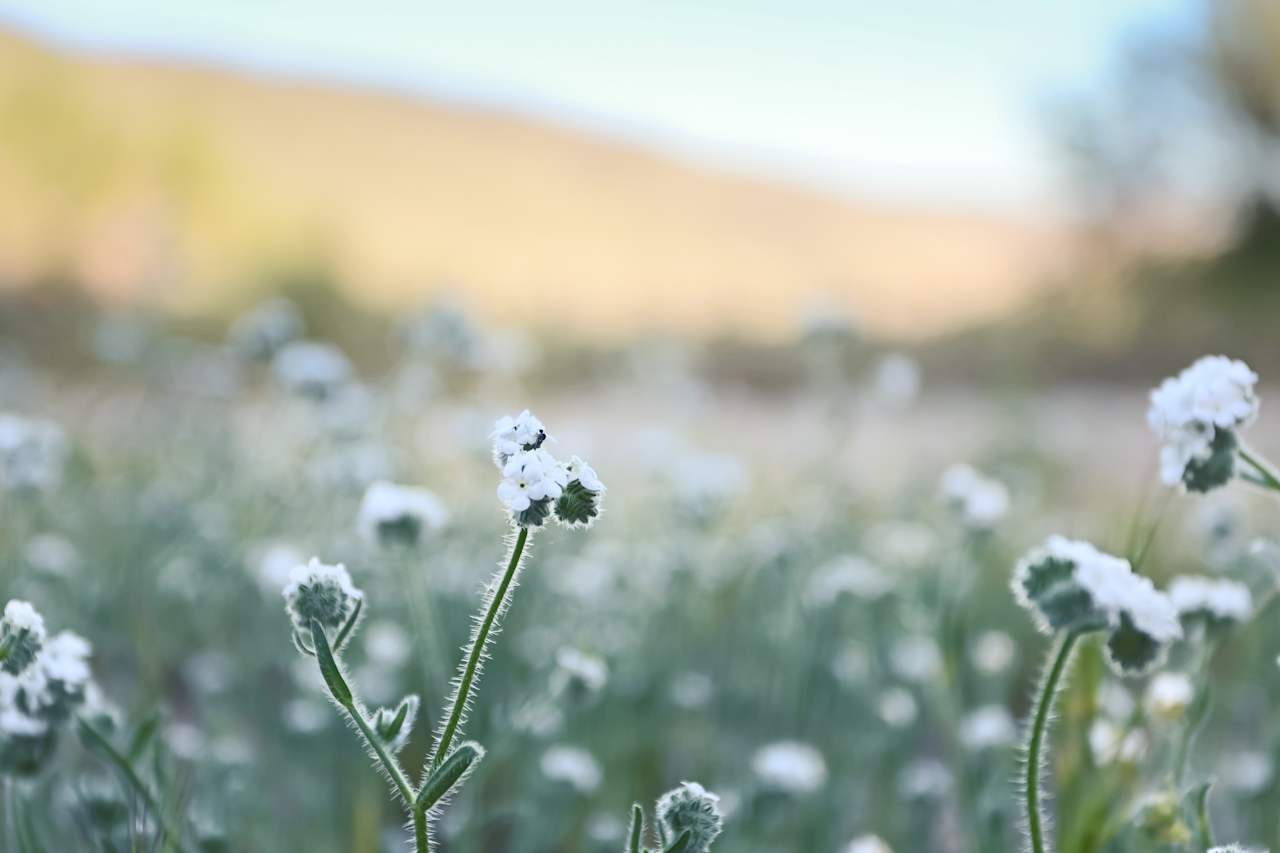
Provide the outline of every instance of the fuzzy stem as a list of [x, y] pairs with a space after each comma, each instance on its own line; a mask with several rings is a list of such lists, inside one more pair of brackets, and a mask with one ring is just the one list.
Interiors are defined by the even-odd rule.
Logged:
[[1052, 652], [1052, 662], [1042, 684], [1030, 733], [1025, 771], [1025, 801], [1028, 830], [1032, 853], [1042, 853], [1046, 851], [1040, 804], [1041, 758], [1044, 738], [1056, 693], [1079, 635], [1072, 631], [1061, 638]]
[[395, 758], [387, 752], [384, 746], [371, 728], [357, 705], [353, 702], [342, 706], [355, 724], [387, 773], [398, 793], [403, 800], [407, 809], [412, 809], [415, 797], [412, 786]]
[[1238, 456], [1258, 473], [1256, 477], [1244, 477], [1251, 482], [1274, 491], [1280, 492], [1280, 474], [1275, 471], [1267, 461], [1242, 445], [1237, 448]]
[[425, 809], [415, 804], [412, 809], [413, 813], [415, 846], [417, 853], [429, 853], [431, 846], [429, 825]]
[[504, 606], [506, 598], [520, 562], [530, 529], [522, 526], [513, 547], [507, 568], [490, 602], [486, 615], [477, 630], [466, 659], [458, 687], [452, 698], [449, 716], [433, 755], [432, 769], [438, 767], [448, 755], [449, 748], [460, 726], [462, 716], [469, 700], [480, 662], [493, 627]]

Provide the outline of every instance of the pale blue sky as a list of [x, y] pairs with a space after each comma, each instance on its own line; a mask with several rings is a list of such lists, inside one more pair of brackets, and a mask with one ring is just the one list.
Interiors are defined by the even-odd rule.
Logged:
[[0, 21], [62, 42], [104, 50], [188, 58], [280, 74], [349, 81], [514, 110], [642, 142], [717, 167], [803, 180], [828, 189], [895, 201], [1016, 206], [1054, 198], [1056, 174], [1044, 137], [1039, 106], [1050, 93], [1098, 86], [1124, 38], [1140, 26], [1192, 27], [1198, 0], [737, 0], [731, 2], [562, 0], [437, 3], [426, 0], [368, 0], [359, 4], [321, 0], [37, 0], [0, 0]]

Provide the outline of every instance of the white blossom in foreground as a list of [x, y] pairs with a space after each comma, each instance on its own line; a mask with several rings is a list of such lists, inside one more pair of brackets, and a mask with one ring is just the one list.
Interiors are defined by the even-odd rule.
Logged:
[[329, 631], [338, 630], [348, 621], [363, 598], [363, 593], [353, 585], [350, 575], [344, 565], [327, 565], [313, 557], [308, 563], [294, 567], [283, 593], [286, 603], [286, 610], [296, 628], [304, 637], [310, 636], [312, 619]]
[[370, 542], [416, 544], [423, 532], [436, 530], [446, 525], [449, 519], [449, 512], [442, 500], [429, 490], [379, 480], [371, 484], [366, 491], [361, 503], [357, 520], [358, 531], [365, 540]]
[[719, 796], [708, 791], [699, 783], [685, 781], [677, 788], [665, 793], [656, 804], [655, 815], [663, 830], [663, 837], [674, 840], [688, 831], [689, 837], [686, 849], [695, 853], [707, 853], [722, 830], [723, 820]]
[[843, 853], [893, 853], [892, 848], [880, 836], [868, 834], [860, 836], [852, 840], [844, 849]]
[[29, 602], [15, 599], [7, 602], [0, 623], [0, 669], [11, 675], [18, 675], [27, 670], [36, 659], [45, 642], [46, 632], [43, 618]]
[[530, 451], [539, 449], [549, 437], [541, 421], [526, 409], [516, 416], [504, 416], [497, 420], [491, 433], [495, 461], [500, 469], [504, 468], [508, 459], [521, 451]]
[[590, 794], [597, 790], [603, 780], [603, 773], [597, 761], [591, 753], [579, 747], [561, 744], [552, 746], [545, 751], [540, 762], [540, 768], [543, 775], [550, 780], [566, 783], [583, 795]]
[[827, 779], [827, 766], [821, 752], [811, 745], [795, 741], [780, 741], [762, 747], [755, 754], [752, 761], [752, 769], [763, 785], [788, 793], [799, 795], [814, 793], [824, 785]]
[[1183, 618], [1203, 618], [1214, 624], [1238, 623], [1248, 620], [1252, 612], [1252, 598], [1249, 588], [1241, 583], [1229, 580], [1204, 576], [1178, 576], [1170, 582], [1168, 594], [1176, 609]]
[[944, 498], [957, 512], [965, 525], [976, 530], [990, 529], [1007, 514], [1010, 504], [1010, 498], [1006, 486], [998, 480], [985, 476], [969, 465], [957, 464], [947, 469], [941, 478], [940, 491]]
[[1259, 402], [1254, 389], [1258, 376], [1243, 362], [1218, 355], [1202, 357], [1175, 377], [1169, 378], [1151, 392], [1147, 421], [1161, 441], [1161, 480], [1168, 485], [1184, 484], [1187, 489], [1203, 492], [1224, 484], [1233, 475], [1237, 442], [1236, 431], [1250, 423], [1257, 415]]
[[1144, 700], [1144, 704], [1149, 714], [1155, 717], [1170, 721], [1179, 719], [1195, 697], [1195, 688], [1190, 678], [1184, 673], [1162, 672], [1155, 675], [1148, 685]]
[[1169, 597], [1155, 588], [1150, 580], [1133, 572], [1128, 561], [1099, 551], [1089, 543], [1053, 536], [1021, 560], [1014, 573], [1013, 590], [1018, 602], [1032, 613], [1039, 627], [1047, 633], [1104, 630], [1109, 632], [1107, 647], [1112, 664], [1123, 673], [1131, 674], [1145, 671], [1160, 658], [1169, 643], [1183, 636], [1178, 613]]

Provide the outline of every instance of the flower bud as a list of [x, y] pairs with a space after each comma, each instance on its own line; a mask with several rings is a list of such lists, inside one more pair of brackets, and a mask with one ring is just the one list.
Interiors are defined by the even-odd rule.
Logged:
[[345, 566], [324, 564], [314, 557], [306, 564], [297, 566], [290, 572], [290, 581], [283, 591], [287, 611], [297, 631], [305, 637], [310, 637], [312, 620], [316, 621], [328, 632], [337, 631], [346, 624], [363, 598], [363, 593], [353, 585]]
[[666, 838], [673, 841], [687, 832], [689, 841], [685, 849], [691, 853], [708, 853], [713, 842], [721, 833], [723, 820], [719, 804], [719, 797], [709, 792], [701, 785], [695, 782], [683, 782], [679, 787], [664, 794], [657, 802], [655, 812]]
[[45, 641], [46, 633], [43, 618], [29, 602], [14, 599], [6, 604], [0, 624], [0, 669], [11, 675], [19, 675], [33, 664]]
[[390, 752], [395, 753], [399, 752], [407, 742], [412, 732], [420, 704], [419, 696], [411, 694], [405, 697], [394, 708], [380, 707], [373, 715], [372, 723], [374, 731]]
[[568, 463], [563, 463], [562, 468], [567, 482], [556, 504], [557, 519], [564, 525], [570, 527], [586, 527], [593, 523], [600, 513], [602, 499], [605, 488], [593, 469], [581, 457], [573, 456]]
[[1137, 815], [1137, 821], [1140, 832], [1149, 840], [1161, 845], [1182, 845], [1190, 842], [1192, 837], [1190, 829], [1183, 818], [1177, 797], [1171, 793], [1157, 793], [1149, 796], [1140, 804]]

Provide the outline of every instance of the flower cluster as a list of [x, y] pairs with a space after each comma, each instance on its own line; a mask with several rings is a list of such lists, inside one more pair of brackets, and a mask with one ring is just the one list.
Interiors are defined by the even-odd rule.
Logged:
[[988, 530], [1005, 516], [1009, 509], [1010, 499], [1006, 486], [998, 480], [985, 476], [969, 465], [957, 464], [947, 469], [941, 478], [940, 489], [944, 499], [955, 509], [966, 526], [975, 530]]
[[61, 483], [69, 452], [68, 443], [63, 428], [51, 421], [26, 418], [10, 414], [0, 414], [0, 487], [10, 491], [46, 491], [54, 489]]
[[416, 544], [423, 532], [443, 527], [449, 521], [449, 512], [444, 503], [433, 493], [425, 489], [394, 484], [386, 481], [376, 481], [369, 486], [362, 500], [356, 525], [362, 537], [369, 542]]
[[497, 421], [491, 434], [493, 441], [493, 457], [503, 476], [496, 493], [518, 526], [527, 528], [542, 526], [551, 516], [568, 527], [587, 527], [598, 517], [605, 488], [594, 470], [581, 458], [574, 456], [567, 462], [558, 461], [543, 445], [550, 439], [541, 422], [527, 410], [515, 417], [505, 416]]
[[664, 794], [657, 802], [655, 812], [663, 837], [674, 841], [687, 831], [689, 839], [685, 849], [693, 853], [708, 853], [713, 841], [721, 834], [723, 821], [719, 805], [719, 797], [695, 782], [683, 782], [679, 787]]
[[342, 389], [353, 374], [351, 363], [341, 350], [330, 344], [316, 341], [296, 340], [286, 344], [277, 351], [272, 362], [272, 369], [278, 381], [287, 389], [301, 396], [322, 401], [332, 398]]
[[295, 566], [283, 591], [287, 611], [296, 629], [305, 637], [310, 636], [312, 619], [316, 621], [328, 632], [340, 631], [354, 617], [363, 600], [363, 592], [355, 587], [345, 566], [324, 564], [314, 557], [308, 563]]
[[1168, 643], [1183, 636], [1177, 609], [1167, 595], [1155, 589], [1150, 580], [1134, 573], [1128, 561], [1099, 551], [1088, 543], [1053, 536], [1021, 560], [1014, 573], [1013, 589], [1018, 602], [1033, 613], [1039, 626], [1047, 633], [1104, 630], [1110, 632], [1107, 646], [1112, 664], [1123, 674], [1141, 673], [1158, 660]]
[[1174, 606], [1184, 620], [1202, 619], [1211, 625], [1218, 626], [1247, 621], [1252, 611], [1252, 598], [1249, 588], [1241, 583], [1229, 580], [1204, 576], [1180, 576], [1173, 579], [1169, 585], [1168, 594]]
[[43, 619], [29, 603], [11, 600], [5, 608], [2, 624], [5, 638], [23, 637], [9, 649], [24, 649], [21, 655], [9, 654], [0, 675], [0, 772], [26, 776], [38, 772], [55, 749], [61, 725], [88, 701], [92, 687], [89, 660], [92, 650], [89, 641], [67, 630], [46, 638]]
[[1224, 484], [1234, 475], [1237, 440], [1236, 431], [1251, 422], [1258, 412], [1259, 402], [1254, 389], [1258, 376], [1244, 362], [1221, 356], [1204, 356], [1151, 392], [1148, 423], [1161, 440], [1161, 479], [1168, 485], [1182, 484], [1191, 491], [1204, 492]]

